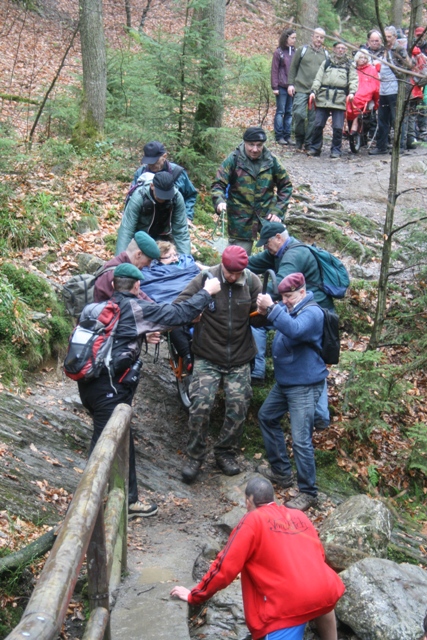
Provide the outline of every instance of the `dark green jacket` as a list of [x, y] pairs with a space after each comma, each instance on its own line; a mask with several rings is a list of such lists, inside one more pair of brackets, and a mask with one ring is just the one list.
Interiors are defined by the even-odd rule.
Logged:
[[[255, 239], [260, 227], [260, 219], [264, 219], [267, 214], [273, 214], [284, 220], [286, 211], [292, 192], [292, 185], [286, 170], [275, 155], [264, 147], [260, 162], [256, 164], [259, 172], [254, 173], [254, 165], [244, 152], [244, 143], [241, 143], [237, 149], [227, 157], [221, 165], [212, 186], [212, 197], [215, 210], [220, 203], [227, 203], [228, 231], [229, 237], [248, 240]], [[225, 194], [229, 185], [228, 199]]]
[[[328, 57], [326, 50], [323, 47], [316, 51], [311, 45], [304, 45], [296, 50], [295, 54], [292, 60], [288, 76], [288, 84], [294, 86], [297, 93], [310, 93], [311, 87], [320, 66]], [[302, 57], [303, 50], [304, 53]]]
[[290, 249], [293, 243], [299, 242], [296, 238], [290, 237], [275, 257], [266, 250], [258, 254], [250, 256], [248, 267], [252, 272], [259, 274], [263, 273], [268, 269], [273, 269], [276, 274], [278, 283], [287, 276], [293, 273], [302, 273], [305, 278], [307, 286], [307, 290], [312, 291], [316, 302], [322, 307], [333, 310], [334, 308], [333, 299], [322, 291], [319, 287], [321, 280], [317, 262], [310, 250], [302, 246]]
[[[226, 368], [243, 365], [251, 361], [257, 352], [252, 336], [251, 325], [264, 324], [265, 319], [262, 315], [251, 319], [249, 314], [257, 309], [256, 300], [258, 295], [262, 290], [261, 280], [252, 274], [244, 272], [239, 280], [233, 284], [229, 284], [224, 278], [220, 264], [209, 268], [209, 272], [221, 281], [221, 291], [214, 296], [214, 304], [206, 308], [199, 322], [195, 323], [192, 348], [194, 354]], [[188, 300], [203, 287], [205, 274], [202, 272], [192, 280], [175, 301], [175, 303]]]

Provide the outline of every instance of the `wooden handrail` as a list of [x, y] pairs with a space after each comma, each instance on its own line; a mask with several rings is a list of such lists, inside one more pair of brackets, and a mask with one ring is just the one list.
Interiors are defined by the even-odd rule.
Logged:
[[[85, 640], [110, 640], [109, 611], [110, 592], [117, 587], [122, 573], [126, 568], [128, 483], [129, 463], [129, 428], [131, 416], [131, 407], [121, 403], [115, 409], [92, 453], [55, 542], [20, 622], [5, 640], [31, 639], [44, 640], [55, 640], [60, 632], [86, 553], [87, 559], [89, 602], [92, 613], [84, 636]], [[112, 500], [107, 499], [106, 510], [106, 527], [104, 527], [104, 498], [108, 485]]]

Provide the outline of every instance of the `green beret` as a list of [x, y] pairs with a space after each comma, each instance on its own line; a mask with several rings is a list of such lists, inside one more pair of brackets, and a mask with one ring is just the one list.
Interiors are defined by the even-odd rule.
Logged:
[[114, 271], [114, 277], [130, 278], [136, 280], [141, 280], [142, 276], [141, 272], [137, 267], [132, 264], [128, 263], [124, 263], [117, 266]]
[[158, 247], [155, 241], [146, 233], [142, 231], [136, 232], [134, 238], [140, 250], [148, 257], [152, 259], [160, 259], [160, 252]]

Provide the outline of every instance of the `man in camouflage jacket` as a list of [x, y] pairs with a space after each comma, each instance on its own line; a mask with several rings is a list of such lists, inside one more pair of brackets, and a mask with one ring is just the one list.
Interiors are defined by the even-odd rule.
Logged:
[[243, 247], [250, 256], [252, 246], [263, 221], [283, 222], [292, 192], [292, 186], [287, 171], [278, 159], [264, 145], [267, 138], [264, 130], [259, 127], [250, 127], [245, 131], [242, 142], [233, 153], [228, 156], [221, 165], [212, 186], [212, 198], [215, 211], [218, 215], [227, 210], [229, 243]]

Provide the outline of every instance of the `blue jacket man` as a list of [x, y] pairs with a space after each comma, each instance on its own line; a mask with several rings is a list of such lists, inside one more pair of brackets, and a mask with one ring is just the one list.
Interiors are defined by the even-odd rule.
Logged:
[[281, 423], [284, 413], [289, 412], [294, 457], [297, 469], [297, 483], [300, 492], [297, 497], [286, 502], [286, 506], [304, 511], [317, 503], [316, 472], [312, 439], [315, 409], [323, 389], [328, 372], [320, 354], [322, 342], [324, 318], [323, 311], [315, 302], [312, 292], [307, 292], [303, 273], [293, 273], [282, 280], [278, 287], [284, 303], [275, 305], [269, 294], [260, 294], [257, 300], [258, 312], [267, 316], [269, 322], [277, 330], [272, 347], [273, 359], [276, 383], [259, 411], [258, 417], [270, 468], [259, 467], [259, 472], [273, 482], [284, 488], [292, 486], [293, 477]]
[[174, 185], [181, 194], [184, 200], [187, 218], [192, 221], [194, 217], [194, 208], [197, 196], [197, 191], [184, 168], [167, 160], [167, 152], [163, 144], [157, 141], [151, 141], [144, 146], [144, 155], [141, 161], [141, 165], [136, 171], [131, 184], [131, 188], [136, 185], [139, 177], [145, 172], [157, 173], [159, 171], [166, 171], [172, 175], [174, 181]]

